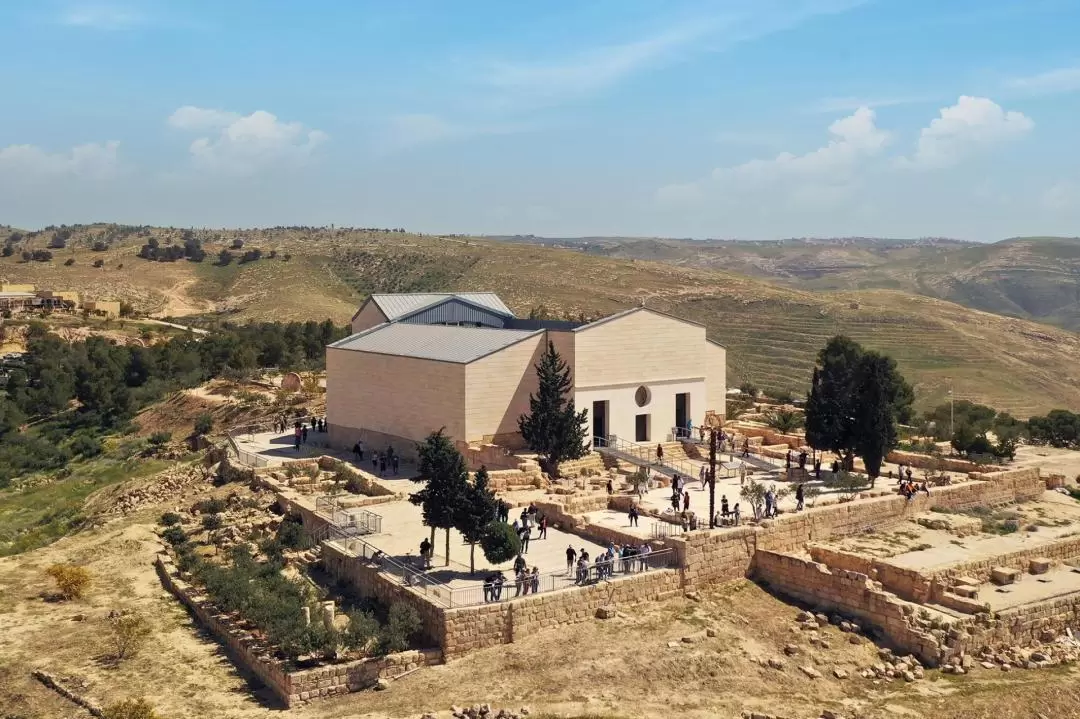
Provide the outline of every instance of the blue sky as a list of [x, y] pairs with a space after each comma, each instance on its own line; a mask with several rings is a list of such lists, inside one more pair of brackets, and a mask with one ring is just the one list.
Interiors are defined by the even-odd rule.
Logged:
[[227, 0], [6, 0], [0, 4], [0, 222], [26, 227], [96, 221], [203, 226], [319, 225], [392, 226], [427, 232], [648, 235], [766, 239], [791, 236], [948, 236], [987, 241], [1020, 234], [1080, 234], [1080, 0], [574, 0], [533, 3], [427, 0]]

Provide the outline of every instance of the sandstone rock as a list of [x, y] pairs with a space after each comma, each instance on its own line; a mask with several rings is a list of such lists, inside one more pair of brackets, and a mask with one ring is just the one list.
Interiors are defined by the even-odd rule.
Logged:
[[696, 602], [701, 602], [701, 596], [699, 592], [695, 591], [686, 592], [684, 596], [689, 599]]
[[1010, 671], [1012, 667], [1011, 666], [1010, 664], [1006, 662], [1001, 665], [1001, 671], [1005, 671], [1006, 672]]
[[668, 648], [677, 648], [683, 645], [682, 644], [682, 643], [678, 641], [670, 641], [666, 644]]
[[849, 678], [849, 674], [845, 669], [835, 668], [833, 670], [833, 674], [836, 678], [841, 680]]
[[807, 622], [814, 621], [814, 617], [813, 614], [807, 611], [800, 611], [796, 617], [796, 621], [801, 622]]
[[1050, 559], [1043, 557], [1034, 558], [1029, 561], [1029, 572], [1032, 574], [1046, 574], [1051, 568], [1053, 563]]
[[829, 619], [825, 614], [819, 613], [813, 616], [819, 626], [822, 627], [829, 625]]
[[821, 678], [821, 674], [818, 670], [811, 666], [807, 665], [803, 665], [798, 668], [809, 678], [814, 679]]
[[769, 667], [776, 670], [783, 670], [785, 665], [783, 661], [777, 658], [770, 657], [767, 662]]
[[818, 641], [818, 646], [822, 649], [828, 650], [832, 647], [826, 639], [822, 639]]
[[389, 688], [389, 682], [383, 678], [379, 678], [376, 682], [373, 688], [377, 691], [383, 691]]
[[857, 634], [850, 634], [848, 637], [848, 642], [854, 645], [858, 645], [862, 643], [862, 637]]
[[799, 653], [799, 649], [796, 645], [792, 644], [787, 644], [783, 649], [784, 654], [788, 656], [794, 656]]
[[1005, 567], [996, 567], [991, 569], [991, 582], [1000, 586], [1011, 584], [1019, 580], [1020, 576], [1019, 570]]
[[684, 636], [681, 638], [681, 642], [689, 644], [698, 643], [702, 641], [706, 638], [706, 633], [703, 631], [690, 635]]
[[841, 719], [838, 715], [831, 711], [827, 709], [821, 711], [820, 715], [820, 719]]
[[596, 618], [601, 619], [610, 619], [615, 617], [617, 613], [615, 606], [606, 605], [608, 606], [604, 606], [598, 607], [596, 611]]
[[709, 627], [709, 628], [705, 630], [705, 636], [709, 637], [710, 639], [716, 636], [716, 630], [711, 627]]

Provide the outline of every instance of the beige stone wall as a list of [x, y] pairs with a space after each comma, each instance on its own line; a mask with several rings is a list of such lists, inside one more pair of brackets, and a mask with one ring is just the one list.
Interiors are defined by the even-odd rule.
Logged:
[[475, 441], [518, 433], [518, 418], [529, 411], [529, 395], [537, 391], [537, 380], [534, 368], [546, 348], [545, 335], [541, 333], [466, 365], [465, 376], [465, 440]]
[[[705, 378], [705, 328], [646, 310], [640, 310], [575, 333], [575, 383], [578, 388], [647, 384], [651, 382]], [[695, 415], [703, 417], [706, 406], [694, 411]]]
[[1020, 550], [978, 560], [961, 562], [925, 572], [930, 577], [944, 581], [955, 577], [964, 576], [973, 577], [983, 582], [989, 582], [992, 568], [1001, 567], [1017, 569], [1024, 573], [1028, 571], [1030, 560], [1041, 558], [1049, 559], [1055, 563], [1066, 563], [1080, 557], [1080, 537], [1070, 537], [1054, 541], [1046, 542]]
[[831, 570], [823, 564], [793, 556], [767, 551], [759, 551], [754, 559], [754, 578], [766, 584], [771, 590], [826, 611], [834, 611], [872, 625], [884, 634], [890, 644], [905, 652], [909, 652], [930, 666], [935, 666], [946, 656], [946, 650], [935, 636], [914, 626], [909, 618], [915, 609], [883, 590], [880, 584], [868, 578], [865, 574], [839, 569]]
[[593, 619], [600, 606], [629, 604], [674, 596], [681, 590], [678, 570], [653, 570], [642, 574], [618, 577], [604, 583], [528, 596], [510, 602], [447, 610], [445, 642], [442, 646], [446, 661], [471, 651], [492, 646], [520, 641], [545, 629]]
[[[726, 348], [712, 342], [707, 342], [705, 346], [706, 370], [706, 410], [713, 410], [719, 417], [724, 417], [726, 413], [727, 371], [726, 366]], [[702, 420], [698, 417], [694, 417], [695, 424]]]
[[465, 436], [465, 365], [333, 348], [327, 348], [327, 420], [330, 426], [330, 440], [335, 446], [348, 447], [356, 440], [356, 430], [367, 430], [388, 436], [420, 441], [430, 433], [444, 426], [447, 436], [462, 440]]
[[358, 333], [386, 322], [387, 318], [378, 308], [374, 302], [367, 301], [357, 315], [351, 320], [352, 333]]

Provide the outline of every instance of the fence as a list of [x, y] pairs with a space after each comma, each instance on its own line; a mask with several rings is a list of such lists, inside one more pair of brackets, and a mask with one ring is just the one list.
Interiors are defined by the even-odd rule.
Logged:
[[672, 549], [630, 556], [625, 558], [617, 556], [612, 562], [603, 561], [592, 563], [580, 573], [576, 569], [565, 572], [550, 572], [534, 576], [524, 575], [505, 582], [495, 581], [495, 577], [502, 578], [502, 572], [494, 571], [481, 583], [450, 589], [449, 607], [461, 607], [506, 601], [530, 595], [593, 584], [622, 576], [628, 576], [651, 570], [673, 566], [677, 557]]
[[680, 524], [675, 524], [663, 521], [657, 521], [652, 523], [651, 532], [652, 539], [663, 539], [669, 537], [681, 535], [684, 530]]
[[[628, 441], [613, 435], [606, 437], [594, 437], [594, 446], [598, 452], [608, 454], [618, 459], [624, 459], [647, 469], [671, 476], [678, 475], [693, 481], [700, 478], [700, 465], [686, 460], [676, 460], [668, 458], [658, 458], [655, 453], [655, 447]], [[718, 461], [716, 470], [718, 478], [732, 478], [736, 476], [736, 469], [724, 465]]]
[[416, 556], [415, 561], [419, 566], [410, 566], [411, 557], [404, 560], [395, 559], [355, 535], [351, 535], [335, 525], [327, 525], [328, 529], [326, 539], [338, 549], [359, 559], [376, 565], [380, 572], [389, 576], [403, 586], [417, 590], [433, 601], [445, 607], [451, 607], [451, 587], [427, 575], [422, 558]]
[[325, 495], [316, 498], [316, 504], [315, 511], [327, 519], [333, 525], [346, 531], [353, 530], [350, 535], [363, 534], [376, 534], [381, 533], [381, 516], [371, 511], [360, 508], [343, 508], [340, 504], [338, 495]]

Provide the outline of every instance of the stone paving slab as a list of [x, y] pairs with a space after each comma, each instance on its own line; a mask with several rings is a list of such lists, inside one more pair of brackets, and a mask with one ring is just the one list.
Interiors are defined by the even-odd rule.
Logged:
[[1080, 571], [1066, 565], [1058, 565], [1045, 574], [1037, 575], [1023, 574], [1018, 582], [1001, 587], [997, 587], [991, 584], [984, 584], [979, 587], [979, 601], [988, 603], [994, 612], [1071, 593], [1080, 592]]

